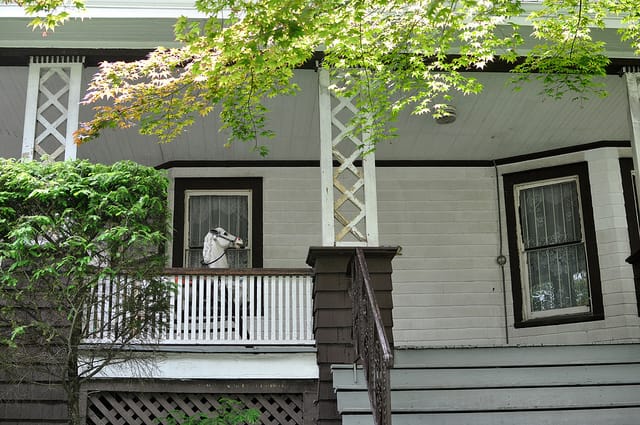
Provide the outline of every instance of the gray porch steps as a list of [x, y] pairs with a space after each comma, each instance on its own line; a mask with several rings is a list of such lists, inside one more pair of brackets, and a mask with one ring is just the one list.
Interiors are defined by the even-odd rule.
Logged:
[[[640, 345], [605, 345], [587, 346], [396, 350], [394, 368], [391, 373], [393, 424], [398, 425], [460, 425], [464, 424], [485, 425], [501, 424], [596, 425], [640, 425]], [[335, 365], [333, 369], [334, 387], [337, 393], [338, 410], [342, 415], [344, 425], [368, 425], [373, 423], [362, 371], [358, 370], [354, 378], [353, 367], [346, 365]]]

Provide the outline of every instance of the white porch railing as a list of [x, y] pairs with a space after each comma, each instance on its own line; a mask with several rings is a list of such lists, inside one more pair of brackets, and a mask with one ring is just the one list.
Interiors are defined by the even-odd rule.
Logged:
[[[175, 282], [176, 290], [169, 294], [171, 306], [168, 319], [168, 327], [152, 341], [157, 344], [192, 345], [196, 344], [207, 345], [314, 345], [312, 318], [312, 275], [309, 269], [256, 269], [234, 270], [184, 269], [168, 269], [168, 278]], [[109, 282], [102, 282], [103, 288], [98, 288], [98, 293], [107, 294], [114, 292], [108, 287]], [[103, 311], [95, 311], [89, 316], [94, 318], [108, 317]], [[100, 309], [112, 308], [109, 302], [95, 308]], [[87, 343], [101, 343], [96, 338]], [[104, 335], [104, 341], [109, 340], [109, 335]]]

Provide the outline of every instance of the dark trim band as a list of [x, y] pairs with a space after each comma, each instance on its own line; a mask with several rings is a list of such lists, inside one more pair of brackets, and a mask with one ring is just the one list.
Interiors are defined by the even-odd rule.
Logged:
[[[94, 66], [101, 61], [127, 61], [143, 59], [153, 49], [123, 49], [113, 48], [101, 49], [79, 48], [45, 48], [41, 47], [21, 48], [4, 47], [0, 49], [0, 63], [4, 66], [28, 66], [29, 57], [44, 55], [48, 56], [67, 55], [75, 56], [79, 55], [87, 57], [87, 66]], [[498, 57], [490, 62], [483, 69], [471, 68], [464, 72], [484, 73], [488, 72], [507, 73], [511, 72], [516, 66], [524, 61], [524, 57], [520, 57], [513, 63], [505, 61]], [[612, 57], [606, 68], [606, 75], [622, 75], [622, 68], [626, 66], [640, 66], [640, 58], [620, 58]], [[299, 65], [297, 69], [316, 69], [324, 59], [325, 54], [321, 51], [316, 51], [303, 63]], [[447, 55], [452, 60], [460, 55]]]
[[[492, 167], [496, 165], [503, 165], [567, 154], [602, 148], [627, 148], [631, 147], [630, 141], [598, 141], [590, 143], [544, 151], [528, 154], [503, 158], [495, 160], [495, 165], [493, 160], [376, 160], [376, 167]], [[288, 167], [302, 167], [317, 168], [321, 165], [319, 160], [255, 160], [221, 161], [195, 160], [193, 161], [177, 160], [163, 163], [154, 168], [159, 169], [184, 168], [223, 168]], [[356, 166], [360, 166], [362, 161], [356, 161]], [[338, 162], [334, 162], [334, 166], [338, 166]]]

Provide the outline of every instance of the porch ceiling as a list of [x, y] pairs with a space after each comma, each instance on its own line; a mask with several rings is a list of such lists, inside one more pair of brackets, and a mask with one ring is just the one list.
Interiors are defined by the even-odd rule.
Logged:
[[[457, 121], [447, 125], [438, 124], [429, 116], [419, 116], [403, 113], [396, 124], [399, 129], [398, 137], [378, 145], [377, 158], [381, 160], [491, 160], [600, 141], [628, 141], [630, 137], [625, 79], [617, 76], [606, 77], [609, 96], [603, 99], [596, 98], [587, 101], [555, 100], [539, 95], [540, 87], [537, 83], [526, 84], [519, 93], [508, 84], [509, 73], [475, 73], [485, 85], [484, 93], [473, 96], [455, 96], [451, 103], [457, 108]], [[139, 135], [135, 129], [105, 131], [100, 139], [78, 147], [78, 157], [108, 163], [123, 159], [132, 159], [148, 165], [158, 165], [173, 161], [200, 161], [261, 160], [258, 154], [251, 150], [251, 144], [234, 143], [231, 148], [223, 148], [227, 135], [219, 131], [220, 123], [213, 117], [200, 120], [179, 139], [169, 144], [158, 144], [154, 138]], [[275, 138], [259, 141], [269, 146], [271, 153], [266, 160], [319, 160], [319, 125], [317, 74], [314, 70], [299, 70], [296, 77], [302, 91], [296, 96], [272, 100], [268, 126], [276, 132]], [[19, 157], [21, 149], [27, 77], [26, 67], [0, 67], [0, 157]], [[91, 111], [84, 107], [81, 111], [81, 120], [89, 119]], [[84, 79], [88, 80], [94, 69], [85, 69]]]
[[[510, 75], [502, 73], [481, 74], [477, 72], [476, 77], [484, 83], [485, 89], [482, 94], [473, 96], [455, 96], [451, 103], [457, 108], [457, 121], [446, 125], [438, 124], [429, 116], [416, 116], [404, 112], [397, 121], [398, 137], [379, 145], [376, 153], [378, 160], [491, 160], [600, 141], [625, 141], [630, 139], [625, 80], [617, 76], [606, 77], [609, 95], [603, 99], [591, 99], [587, 101], [555, 100], [540, 95], [541, 87], [535, 82], [525, 85], [521, 91], [515, 92], [508, 82]], [[223, 148], [227, 135], [219, 131], [220, 125], [216, 119], [200, 120], [180, 139], [168, 144], [157, 144], [152, 137], [139, 136], [135, 131], [111, 131], [104, 133], [101, 139], [79, 147], [79, 156], [106, 163], [129, 157], [151, 166], [179, 160], [260, 160], [259, 156], [251, 150], [251, 144], [236, 143], [230, 148]], [[269, 146], [271, 152], [267, 160], [319, 160], [319, 139], [317, 73], [312, 70], [299, 70], [296, 79], [302, 89], [298, 96], [278, 99], [270, 102], [269, 127], [275, 131], [277, 137], [258, 141]], [[88, 111], [83, 111], [84, 118], [88, 117]]]

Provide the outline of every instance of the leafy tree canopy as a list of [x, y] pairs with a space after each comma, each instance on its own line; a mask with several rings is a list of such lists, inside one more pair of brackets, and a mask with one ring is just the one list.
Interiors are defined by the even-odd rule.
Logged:
[[84, 0], [1, 0], [1, 3], [8, 4], [12, 3], [21, 6], [27, 14], [34, 15], [29, 25], [35, 29], [40, 29], [44, 31], [53, 31], [57, 26], [61, 25], [69, 19], [74, 11], [85, 10]]
[[[254, 141], [259, 152], [266, 155], [266, 148], [257, 141], [270, 135], [266, 121], [264, 100], [276, 96], [293, 94], [299, 89], [292, 80], [293, 70], [311, 60], [316, 52], [321, 52], [321, 66], [331, 70], [336, 91], [347, 96], [358, 95], [359, 112], [355, 124], [365, 125], [376, 143], [394, 133], [388, 125], [401, 109], [409, 108], [415, 113], [444, 114], [445, 105], [452, 93], [472, 94], [482, 90], [481, 83], [462, 71], [481, 69], [496, 59], [512, 63], [524, 80], [534, 73], [545, 82], [548, 95], [561, 96], [570, 91], [580, 98], [605, 92], [596, 77], [602, 76], [609, 61], [605, 53], [606, 45], [595, 36], [605, 25], [607, 17], [621, 21], [620, 36], [638, 53], [640, 49], [640, 0], [545, 0], [532, 7], [517, 0], [441, 0], [419, 1], [367, 0], [196, 0], [196, 7], [209, 18], [203, 21], [177, 20], [175, 34], [181, 48], [157, 48], [146, 59], [130, 63], [104, 63], [90, 85], [84, 102], [95, 105], [96, 115], [75, 134], [79, 143], [97, 137], [103, 128], [139, 125], [141, 133], [157, 135], [163, 142], [171, 141], [194, 122], [195, 117], [217, 111], [231, 134], [231, 140]], [[523, 49], [523, 41], [531, 37], [537, 43], [531, 48]], [[41, 0], [21, 0], [25, 3], [41, 4]], [[525, 18], [528, 25], [518, 25]]]

